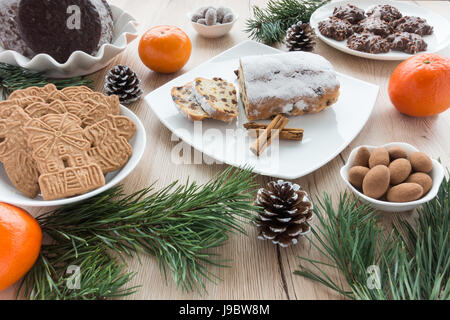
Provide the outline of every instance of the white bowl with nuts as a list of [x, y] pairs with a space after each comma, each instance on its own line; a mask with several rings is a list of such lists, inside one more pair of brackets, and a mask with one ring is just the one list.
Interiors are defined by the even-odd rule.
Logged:
[[232, 28], [238, 17], [230, 8], [222, 7], [214, 7], [210, 6], [208, 7], [202, 7], [188, 14], [188, 16], [195, 30], [202, 36], [208, 38], [216, 38], [221, 37], [228, 33]]
[[351, 190], [359, 197], [377, 209], [389, 212], [400, 212], [412, 210], [434, 198], [437, 194], [444, 177], [444, 169], [440, 163], [421, 152], [413, 146], [406, 143], [394, 142], [379, 147], [371, 146], [360, 146], [352, 151], [347, 162], [340, 170], [341, 176]]

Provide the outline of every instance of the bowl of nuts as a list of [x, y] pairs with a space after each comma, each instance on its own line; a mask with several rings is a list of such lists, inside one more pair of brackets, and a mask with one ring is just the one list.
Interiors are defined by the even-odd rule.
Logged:
[[219, 6], [221, 7], [215, 7], [210, 6], [206, 7], [202, 7], [188, 14], [188, 16], [195, 30], [202, 36], [208, 38], [216, 38], [221, 37], [228, 33], [232, 28], [238, 17], [230, 8]]
[[389, 212], [400, 212], [412, 210], [421, 205], [433, 199], [437, 194], [444, 177], [444, 169], [440, 163], [407, 143], [393, 142], [380, 147], [370, 146], [360, 146], [352, 151], [346, 164], [342, 167], [340, 172], [343, 179], [351, 190], [362, 199], [377, 209]]

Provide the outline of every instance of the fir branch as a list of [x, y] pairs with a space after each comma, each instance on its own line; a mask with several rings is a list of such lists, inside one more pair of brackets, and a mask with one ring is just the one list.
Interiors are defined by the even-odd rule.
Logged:
[[[125, 271], [125, 265], [119, 263], [101, 246], [95, 247], [87, 245], [76, 248], [67, 242], [49, 245], [43, 245], [40, 255], [36, 263], [23, 281], [18, 293], [23, 289], [23, 294], [32, 300], [40, 299], [41, 300], [70, 300], [75, 299], [90, 300], [123, 297], [131, 294], [136, 291], [137, 287], [123, 288], [136, 274]], [[73, 279], [74, 274], [69, 274], [68, 266], [76, 266], [80, 268], [80, 282], [78, 288], [68, 286], [68, 282], [75, 286]]]
[[3, 92], [3, 97], [5, 98], [13, 91], [20, 89], [24, 89], [33, 86], [42, 87], [49, 83], [53, 83], [59, 89], [61, 89], [70, 86], [79, 86], [83, 85], [87, 86], [91, 86], [93, 80], [83, 77], [77, 77], [66, 79], [54, 79], [46, 77], [42, 72], [33, 71], [17, 66], [4, 63], [0, 63], [0, 87]]
[[311, 16], [316, 9], [329, 2], [329, 0], [268, 0], [267, 8], [263, 9], [257, 6], [253, 6], [253, 18], [247, 19], [245, 32], [250, 33], [251, 38], [269, 45], [273, 45], [282, 41], [288, 28], [299, 21], [305, 22], [309, 22]]
[[[37, 218], [44, 233], [54, 240], [54, 244], [42, 252], [38, 263], [27, 276], [24, 283], [25, 293], [35, 298], [55, 297], [59, 299], [74, 298], [122, 296], [131, 293], [117, 284], [125, 285], [131, 278], [130, 274], [123, 275], [118, 272], [123, 268], [107, 255], [114, 254], [122, 258], [144, 252], [155, 256], [163, 274], [170, 273], [177, 286], [186, 291], [196, 290], [201, 291], [205, 288], [205, 280], [215, 281], [218, 277], [208, 270], [208, 266], [226, 266], [226, 261], [210, 250], [222, 246], [228, 240], [230, 231], [244, 233], [242, 223], [251, 217], [256, 186], [253, 175], [249, 169], [234, 170], [230, 167], [212, 181], [200, 186], [193, 182], [182, 185], [174, 183], [156, 193], [151, 187], [126, 196], [119, 186], [83, 202], [63, 207]], [[104, 263], [109, 265], [115, 281], [109, 285], [105, 275], [99, 274], [94, 270], [90, 279], [83, 282], [83, 290], [96, 293], [90, 296], [77, 291], [68, 292], [64, 288], [65, 279], [64, 271], [68, 264], [77, 264], [80, 255], [85, 254], [85, 259], [95, 259], [93, 248], [99, 248], [107, 259]], [[49, 270], [44, 276], [41, 270]], [[47, 277], [52, 281], [43, 281]], [[109, 295], [103, 296], [106, 291]]]
[[[407, 231], [404, 235], [397, 228], [385, 238], [384, 231], [374, 218], [374, 211], [367, 205], [361, 205], [359, 201], [344, 194], [340, 199], [338, 209], [334, 209], [331, 201], [327, 195], [315, 210], [319, 223], [312, 227], [312, 236], [309, 240], [312, 244], [323, 256], [325, 261], [321, 262], [302, 257], [300, 259], [309, 263], [312, 267], [300, 265], [300, 269], [294, 273], [318, 282], [352, 299], [441, 299], [446, 300], [450, 299], [450, 206], [449, 202], [450, 182], [447, 177], [442, 184], [437, 197], [418, 210], [419, 216], [415, 224], [399, 218], [399, 224]], [[380, 289], [368, 289], [367, 281], [369, 276], [367, 267], [374, 265], [380, 267]], [[320, 267], [331, 266], [339, 270], [346, 280], [345, 288], [329, 277]]]

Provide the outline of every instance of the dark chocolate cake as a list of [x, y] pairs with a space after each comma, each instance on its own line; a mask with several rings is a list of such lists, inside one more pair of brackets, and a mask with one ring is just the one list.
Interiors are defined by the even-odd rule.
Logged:
[[0, 5], [0, 43], [4, 49], [16, 51], [30, 58], [39, 53], [47, 53], [60, 63], [64, 63], [74, 51], [80, 50], [90, 54], [95, 54], [103, 44], [112, 42], [114, 26], [111, 8], [105, 0], [1, 0]]

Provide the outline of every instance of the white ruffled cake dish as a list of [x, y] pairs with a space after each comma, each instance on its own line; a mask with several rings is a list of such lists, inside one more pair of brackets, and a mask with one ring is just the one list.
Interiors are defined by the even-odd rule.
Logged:
[[5, 49], [0, 46], [0, 62], [23, 67], [30, 70], [44, 72], [50, 77], [61, 78], [67, 78], [86, 75], [93, 73], [107, 66], [113, 58], [126, 49], [127, 45], [138, 37], [138, 32], [136, 28], [137, 23], [133, 17], [118, 7], [110, 5], [113, 14], [114, 26], [113, 39], [111, 43], [103, 44], [95, 55], [91, 55], [81, 51], [77, 51], [73, 52], [68, 60], [64, 64], [59, 63], [48, 54], [39, 54], [30, 59], [15, 51]]

